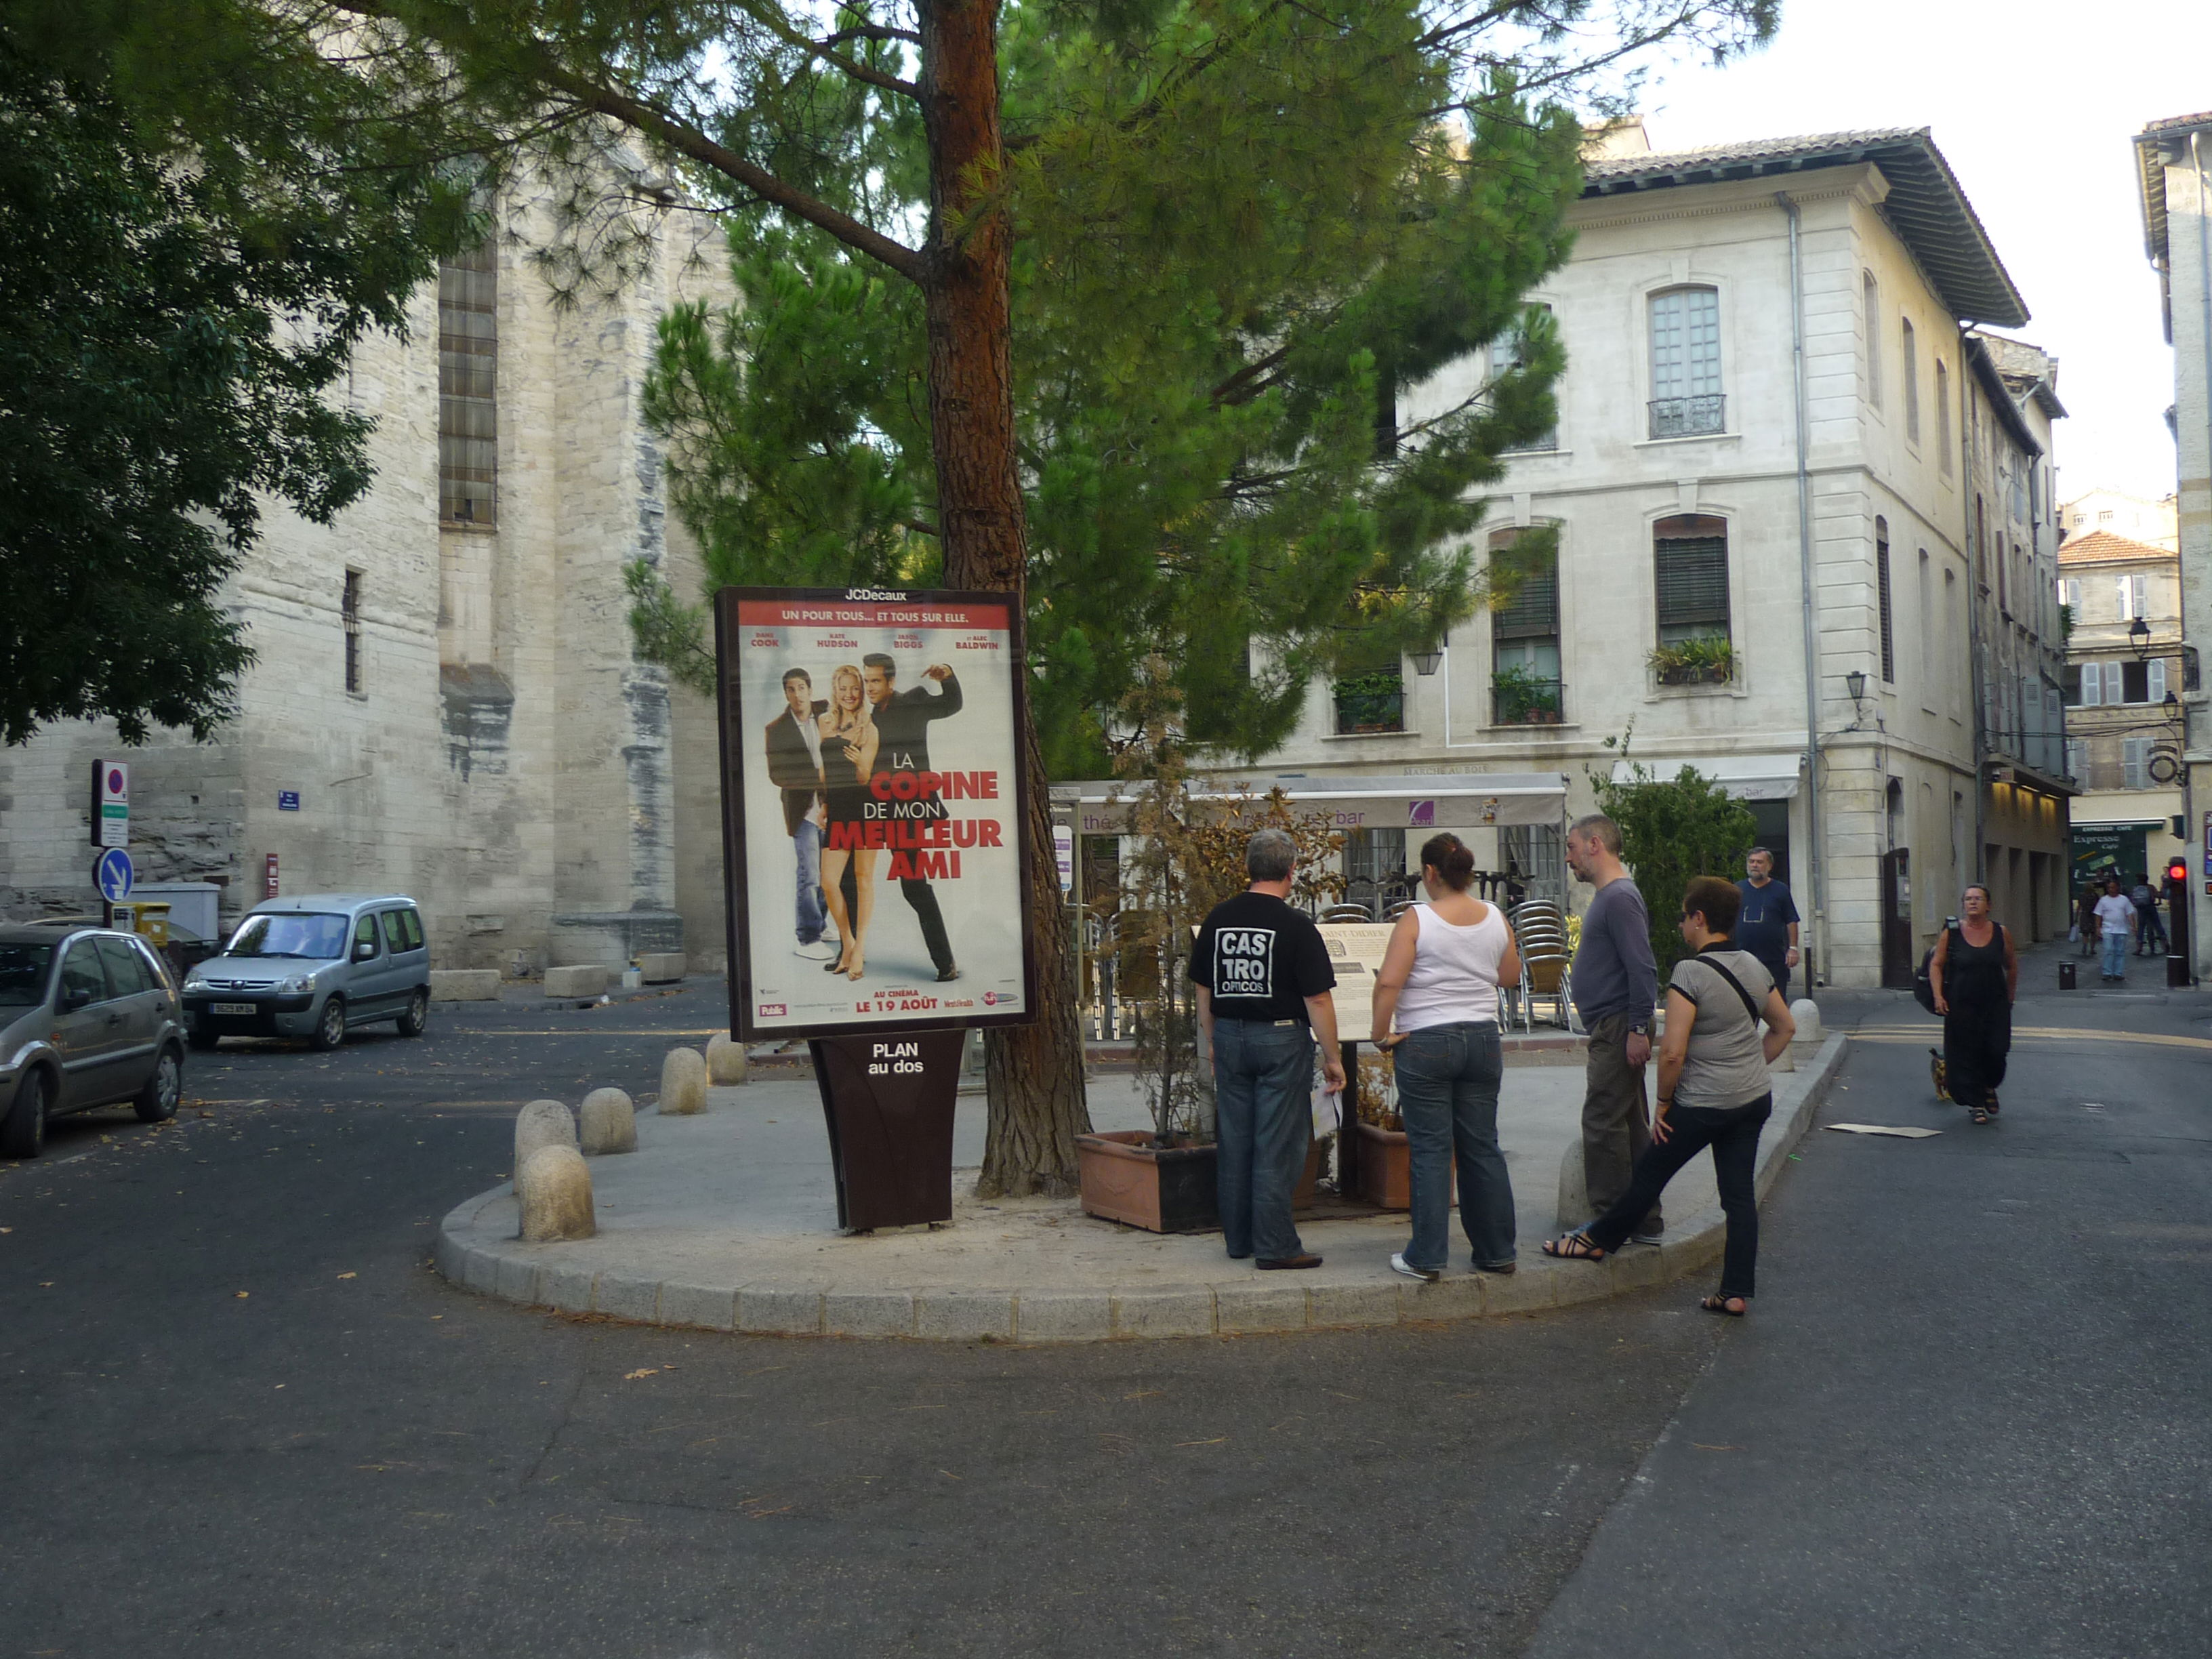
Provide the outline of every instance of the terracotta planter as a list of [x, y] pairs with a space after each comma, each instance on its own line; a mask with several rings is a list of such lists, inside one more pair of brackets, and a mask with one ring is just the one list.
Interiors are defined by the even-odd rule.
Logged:
[[1216, 1149], [1212, 1144], [1154, 1148], [1150, 1131], [1136, 1130], [1087, 1134], [1077, 1137], [1081, 1204], [1085, 1213], [1164, 1233], [1202, 1231], [1218, 1225]]
[[[1379, 1208], [1401, 1211], [1410, 1210], [1410, 1164], [1407, 1136], [1401, 1131], [1385, 1130], [1360, 1121], [1353, 1126], [1360, 1139], [1356, 1172], [1360, 1198]], [[1455, 1167], [1452, 1177], [1453, 1196], [1455, 1201]]]

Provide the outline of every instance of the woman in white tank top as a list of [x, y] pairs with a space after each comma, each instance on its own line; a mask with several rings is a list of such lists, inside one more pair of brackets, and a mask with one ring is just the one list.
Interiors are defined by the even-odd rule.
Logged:
[[1503, 1062], [1497, 1006], [1499, 982], [1517, 982], [1521, 969], [1516, 941], [1500, 911], [1470, 895], [1474, 854], [1455, 835], [1434, 836], [1421, 849], [1422, 880], [1430, 902], [1407, 911], [1398, 921], [1377, 977], [1371, 1037], [1377, 1047], [1394, 1055], [1401, 1114], [1408, 1139], [1413, 1237], [1406, 1250], [1392, 1257], [1393, 1270], [1425, 1281], [1440, 1278], [1446, 1261], [1452, 1181], [1456, 1169], [1462, 1225], [1478, 1271], [1510, 1273], [1516, 1265], [1513, 1197], [1495, 1126]]

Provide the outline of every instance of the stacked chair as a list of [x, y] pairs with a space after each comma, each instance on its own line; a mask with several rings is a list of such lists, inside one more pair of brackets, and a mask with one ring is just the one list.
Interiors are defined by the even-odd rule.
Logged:
[[1373, 912], [1367, 905], [1359, 902], [1344, 902], [1331, 904], [1326, 907], [1316, 919], [1318, 922], [1326, 924], [1344, 923], [1371, 923], [1376, 920]]
[[1564, 1029], [1570, 1024], [1571, 956], [1568, 947], [1564, 916], [1559, 906], [1552, 901], [1528, 900], [1512, 911], [1511, 920], [1522, 963], [1516, 1000], [1523, 1030], [1533, 1030], [1534, 1009], [1539, 999], [1551, 1005], [1549, 1018]]

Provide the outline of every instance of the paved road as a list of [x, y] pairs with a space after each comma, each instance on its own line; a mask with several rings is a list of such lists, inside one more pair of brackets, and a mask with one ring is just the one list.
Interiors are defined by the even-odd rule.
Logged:
[[[1999, 1126], [1973, 1134], [1928, 1106], [1916, 1048], [1869, 1042], [1850, 1064], [1848, 1114], [1940, 1123], [1953, 1133], [1917, 1144], [1819, 1136], [1776, 1192], [1759, 1315], [1739, 1326], [1688, 1312], [1680, 1289], [1560, 1314], [1455, 1329], [1030, 1351], [686, 1335], [534, 1315], [457, 1293], [423, 1265], [436, 1216], [505, 1170], [514, 1103], [608, 1082], [649, 1091], [670, 1032], [715, 1024], [712, 988], [581, 1014], [443, 1009], [422, 1042], [365, 1035], [336, 1055], [229, 1048], [191, 1073], [202, 1106], [153, 1131], [119, 1112], [61, 1127], [46, 1159], [0, 1176], [0, 1406], [14, 1434], [0, 1518], [10, 1549], [0, 1654], [848, 1656], [858, 1649], [964, 1655], [1307, 1655], [1874, 1652], [2191, 1653], [2205, 1650], [2204, 1141], [2198, 1051], [2106, 1045], [2021, 1068]], [[2162, 1003], [2104, 1003], [2141, 1029], [2212, 1035]], [[1910, 1006], [1876, 997], [1844, 1014], [1898, 1025]], [[1620, 1624], [1621, 1605], [1656, 1613], [1656, 1636]]]

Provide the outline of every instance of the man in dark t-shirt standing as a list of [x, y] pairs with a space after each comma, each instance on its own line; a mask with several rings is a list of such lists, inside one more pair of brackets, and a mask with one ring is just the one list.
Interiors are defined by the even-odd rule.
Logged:
[[1741, 906], [1734, 937], [1735, 946], [1759, 959], [1788, 1003], [1791, 970], [1798, 964], [1800, 918], [1789, 887], [1771, 878], [1773, 858], [1768, 848], [1754, 848], [1747, 855], [1747, 878], [1737, 884]]
[[1292, 1200], [1310, 1134], [1310, 1079], [1317, 1040], [1328, 1088], [1345, 1086], [1331, 992], [1336, 981], [1324, 942], [1312, 921], [1287, 902], [1297, 854], [1295, 841], [1281, 830], [1259, 830], [1247, 845], [1249, 889], [1212, 909], [1198, 932], [1190, 964], [1203, 1042], [1212, 1055], [1216, 1092], [1218, 1206], [1228, 1254], [1233, 1259], [1253, 1257], [1262, 1270], [1319, 1267], [1322, 1258], [1305, 1251], [1292, 1219]]

